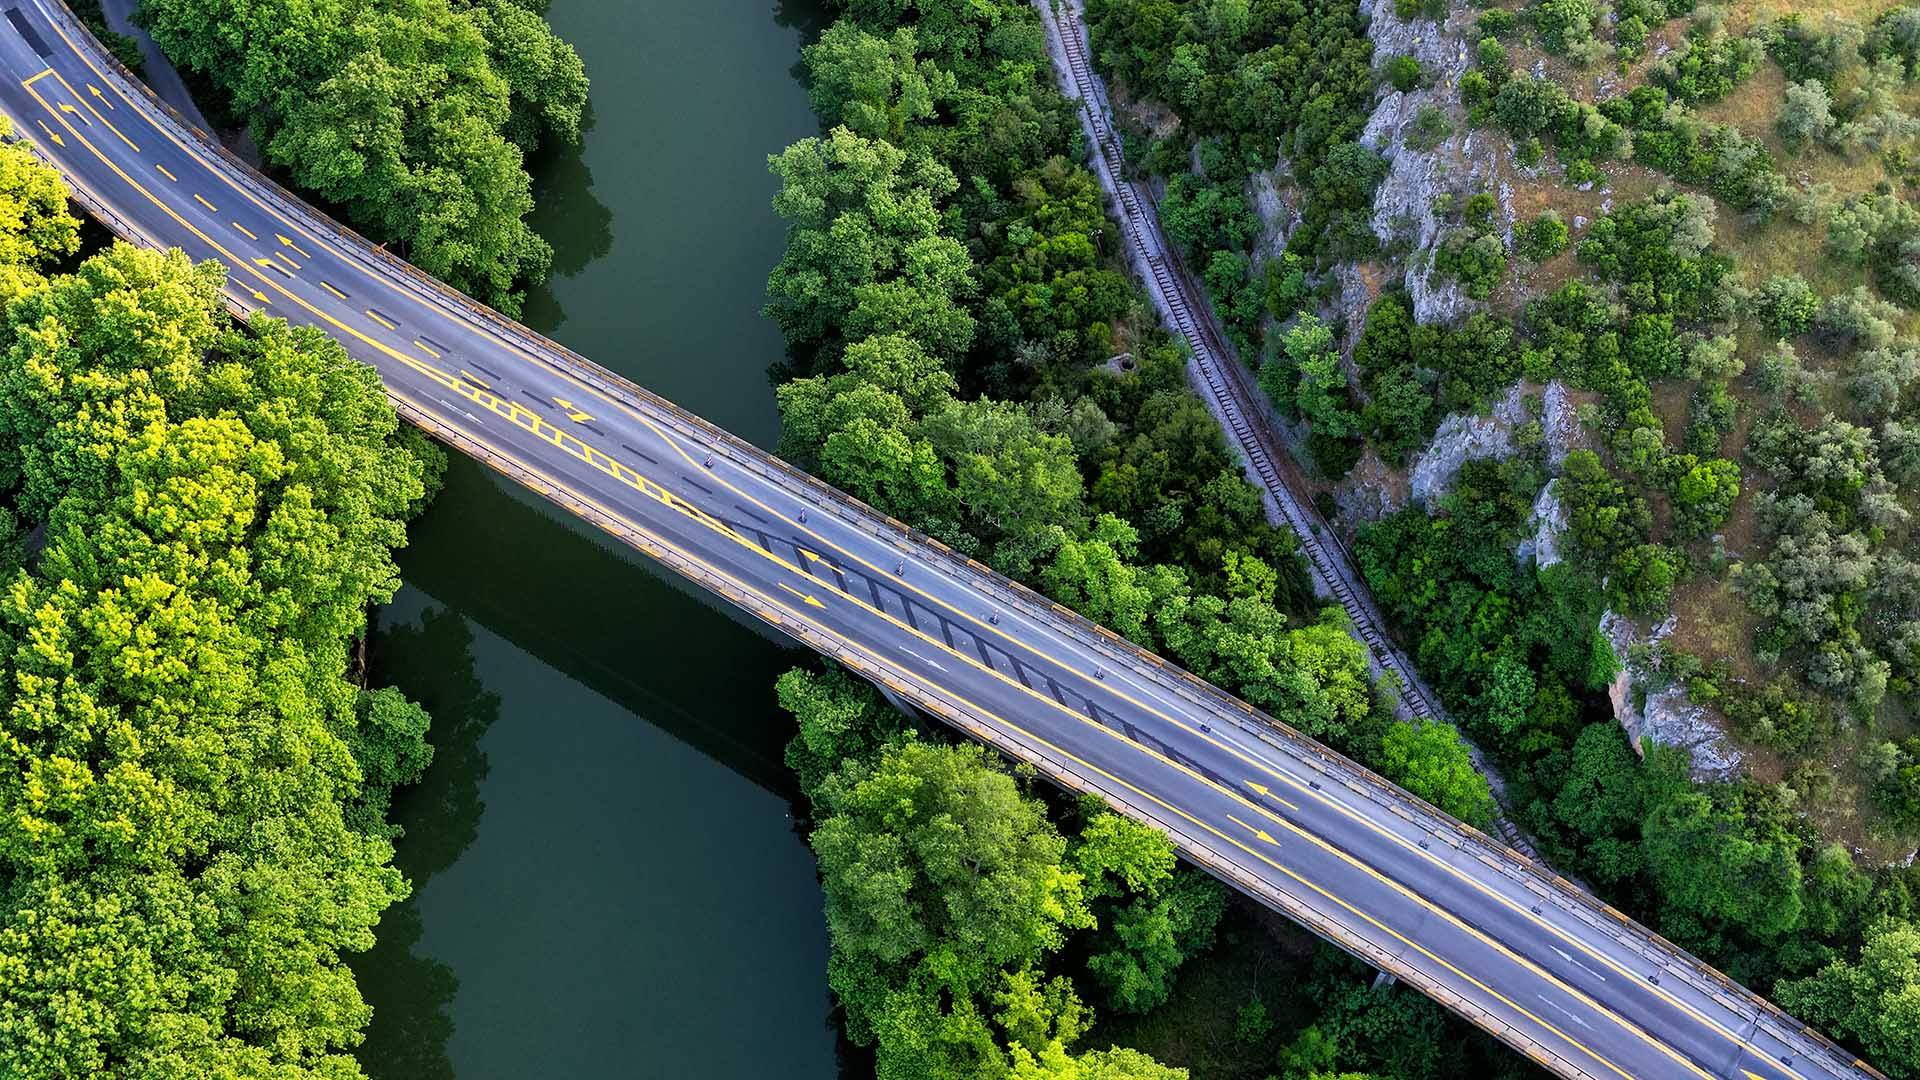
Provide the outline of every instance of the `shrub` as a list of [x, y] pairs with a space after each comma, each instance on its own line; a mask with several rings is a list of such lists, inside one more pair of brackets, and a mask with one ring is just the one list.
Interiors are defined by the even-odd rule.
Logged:
[[1398, 55], [1390, 58], [1385, 66], [1385, 79], [1397, 90], [1403, 92], [1412, 90], [1420, 84], [1423, 72], [1418, 59], [1408, 55]]
[[1695, 25], [1686, 40], [1659, 61], [1650, 74], [1653, 81], [1667, 88], [1677, 100], [1697, 103], [1718, 100], [1757, 69], [1761, 47], [1749, 38], [1730, 36], [1721, 29]]
[[1517, 247], [1523, 256], [1535, 262], [1543, 262], [1566, 250], [1570, 242], [1570, 228], [1555, 210], [1545, 210], [1524, 227], [1517, 238]]
[[1477, 17], [1475, 25], [1477, 32], [1484, 37], [1505, 39], [1513, 32], [1519, 21], [1515, 13], [1508, 10], [1495, 8], [1483, 12]]
[[1533, 9], [1533, 19], [1545, 49], [1554, 55], [1574, 56], [1595, 40], [1592, 33], [1600, 15], [1595, 0], [1538, 0]]
[[1418, 152], [1427, 153], [1438, 147], [1452, 132], [1452, 125], [1444, 110], [1429, 104], [1421, 106], [1405, 135], [1405, 145]]
[[1819, 300], [1810, 285], [1799, 274], [1785, 273], [1769, 277], [1756, 288], [1750, 301], [1754, 313], [1777, 338], [1790, 338], [1804, 333], [1810, 328], [1819, 309]]
[[1788, 85], [1780, 112], [1776, 119], [1775, 126], [1782, 139], [1791, 147], [1797, 149], [1809, 142], [1826, 138], [1835, 123], [1830, 95], [1825, 85], [1814, 79]]

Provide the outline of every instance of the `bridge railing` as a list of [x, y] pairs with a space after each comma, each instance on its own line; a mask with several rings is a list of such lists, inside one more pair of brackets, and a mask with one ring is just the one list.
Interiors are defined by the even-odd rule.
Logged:
[[[54, 16], [141, 100], [277, 208], [293, 227], [335, 240], [373, 273], [405, 283], [423, 301], [461, 311], [480, 327], [609, 395], [645, 404], [675, 428], [804, 499], [834, 504], [896, 548], [920, 558], [935, 550], [949, 576], [1010, 607], [1030, 609], [1115, 664], [1170, 685], [1193, 704], [1249, 722], [1241, 728], [1287, 755], [1309, 759], [1348, 790], [1424, 829], [1488, 867], [1525, 884], [1593, 924], [1638, 944], [1638, 952], [1754, 1022], [1764, 1014], [1789, 1036], [1808, 1039], [1843, 1066], [1873, 1070], [1830, 1040], [1655, 933], [1512, 848], [1449, 815], [1299, 731], [1044, 596], [952, 550], [949, 546], [784, 462], [746, 441], [453, 289], [315, 209], [184, 118], [108, 52], [60, 0], [48, 0]], [[882, 669], [686, 560], [475, 442], [438, 418], [396, 400], [396, 410], [414, 424], [659, 560], [700, 585], [895, 690], [962, 730], [1016, 758], [1035, 758], [1053, 780], [1072, 790], [1094, 790], [1070, 766], [1002, 736], [981, 718], [964, 714], [892, 670]], [[1200, 865], [1237, 888], [1264, 897], [1304, 923], [1402, 978], [1558, 1071], [1571, 1075], [1579, 1071], [1539, 1046], [1449, 990], [1244, 871], [1171, 823], [1161, 822]], [[153, 237], [128, 223], [92, 193], [74, 188], [84, 207], [121, 235], [157, 246]], [[1159, 820], [1144, 807], [1121, 807]]]

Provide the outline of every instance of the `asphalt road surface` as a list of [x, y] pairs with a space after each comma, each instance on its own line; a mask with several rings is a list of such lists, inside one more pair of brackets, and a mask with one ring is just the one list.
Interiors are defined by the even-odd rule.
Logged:
[[1169, 832], [1186, 856], [1230, 884], [1435, 997], [1565, 1077], [1790, 1080], [1872, 1075], [1865, 1066], [1695, 960], [1527, 860], [1225, 695], [413, 271], [219, 153], [116, 68], [56, 0], [0, 0], [0, 104], [20, 135], [66, 175], [81, 203], [123, 237], [225, 263], [229, 306], [323, 327], [381, 373], [398, 410], [416, 424], [959, 729]]

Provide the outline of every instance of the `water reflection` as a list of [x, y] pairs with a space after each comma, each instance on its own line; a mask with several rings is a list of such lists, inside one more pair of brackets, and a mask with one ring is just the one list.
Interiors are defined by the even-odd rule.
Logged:
[[566, 313], [554, 287], [554, 279], [576, 276], [613, 250], [613, 210], [596, 195], [593, 172], [586, 159], [586, 148], [599, 118], [594, 102], [590, 97], [583, 113], [581, 142], [573, 145], [545, 148], [527, 164], [535, 180], [535, 208], [528, 220], [533, 229], [553, 246], [554, 257], [548, 280], [529, 290], [524, 312], [524, 322], [551, 335], [566, 323]]
[[453, 865], [474, 841], [484, 807], [479, 792], [489, 767], [481, 739], [498, 718], [500, 701], [477, 678], [472, 650], [473, 634], [465, 620], [441, 607], [425, 609], [418, 624], [385, 622], [372, 635], [369, 651], [371, 685], [396, 686], [431, 713], [434, 760], [419, 783], [396, 792], [391, 817], [403, 830], [395, 861], [414, 887], [415, 894], [383, 915], [375, 948], [352, 962], [374, 1016], [359, 1054], [373, 1080], [452, 1080], [455, 1073], [446, 1048], [454, 1027], [449, 1010], [460, 983], [451, 968], [417, 949], [424, 929], [416, 898], [432, 876]]

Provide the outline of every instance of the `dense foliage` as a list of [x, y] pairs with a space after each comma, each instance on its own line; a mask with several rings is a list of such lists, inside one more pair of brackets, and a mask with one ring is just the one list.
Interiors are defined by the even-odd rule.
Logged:
[[221, 267], [121, 245], [84, 261], [74, 273], [41, 280], [33, 265], [74, 251], [77, 234], [51, 175], [13, 147], [0, 152], [7, 304], [0, 334], [1, 570], [6, 578], [0, 625], [0, 1070], [14, 1077], [358, 1076], [350, 1055], [369, 1014], [340, 955], [368, 947], [382, 909], [405, 894], [384, 816], [389, 792], [425, 767], [425, 713], [391, 691], [365, 692], [347, 680], [349, 643], [363, 632], [365, 606], [386, 599], [398, 583], [391, 556], [435, 474], [435, 452], [400, 431], [375, 375], [321, 334], [261, 317], [242, 330], [225, 321]]
[[777, 690], [800, 728], [786, 754], [812, 805], [816, 825], [809, 840], [819, 860], [832, 948], [829, 977], [854, 1042], [874, 1046], [880, 1080], [1074, 1080], [1185, 1080], [1186, 1070], [1169, 1069], [1134, 1051], [1070, 1052], [1093, 1021], [1060, 954], [1072, 934], [1082, 939], [1086, 970], [1114, 1008], [1139, 1012], [1164, 1001], [1172, 975], [1188, 954], [1207, 947], [1226, 900], [1222, 887], [1192, 869], [1177, 869], [1167, 837], [1090, 802], [1074, 811], [1070, 837], [1054, 826], [1047, 806], [979, 746], [918, 739], [878, 696], [837, 671], [818, 676], [798, 669], [782, 677]]
[[287, 169], [296, 184], [345, 209], [353, 221], [424, 270], [496, 307], [515, 314], [524, 284], [544, 278], [552, 249], [524, 223], [533, 201], [523, 158], [544, 139], [578, 140], [588, 85], [578, 56], [546, 28], [541, 0], [364, 0], [316, 5], [290, 0], [148, 0], [139, 14], [172, 61], [211, 80], [255, 136], [271, 165]]
[[[1264, 342], [1266, 316], [1287, 320], [1304, 298], [1296, 286], [1303, 264], [1369, 253], [1378, 243], [1370, 225], [1372, 194], [1387, 170], [1384, 159], [1358, 142], [1374, 80], [1372, 48], [1356, 8], [1342, 4], [1271, 0], [1229, 5], [1198, 0], [1093, 0], [1086, 12], [1098, 61], [1130, 93], [1163, 104], [1181, 117], [1178, 131], [1157, 139], [1129, 137], [1129, 156], [1141, 170], [1168, 178], [1161, 220], [1201, 275], [1234, 344], [1251, 363], [1275, 343]], [[1279, 259], [1255, 254], [1261, 226], [1251, 207], [1250, 186], [1262, 171], [1272, 171], [1299, 215]], [[1402, 55], [1387, 62], [1383, 76], [1393, 85], [1408, 89], [1423, 78], [1418, 62]]]

